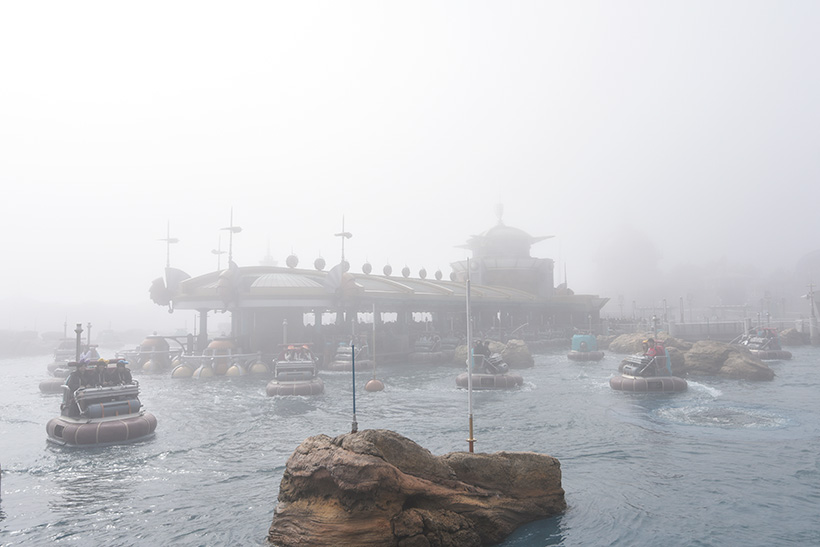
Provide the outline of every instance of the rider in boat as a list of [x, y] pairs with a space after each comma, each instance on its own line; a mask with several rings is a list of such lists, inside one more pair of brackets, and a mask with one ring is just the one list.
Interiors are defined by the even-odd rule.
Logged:
[[644, 355], [648, 360], [647, 368], [652, 367], [647, 372], [653, 371], [649, 374], [657, 376], [662, 375], [661, 363], [664, 359], [666, 355], [665, 350], [661, 344], [652, 338], [650, 338], [644, 342], [645, 348]]

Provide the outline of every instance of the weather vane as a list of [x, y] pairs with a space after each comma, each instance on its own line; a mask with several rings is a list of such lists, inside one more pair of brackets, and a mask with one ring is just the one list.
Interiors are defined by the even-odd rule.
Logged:
[[170, 269], [170, 245], [180, 242], [178, 238], [170, 238], [170, 220], [167, 223], [167, 233], [166, 238], [159, 239], [159, 241], [166, 241], [166, 267]]
[[230, 221], [230, 225], [221, 229], [229, 231], [229, 243], [228, 258], [229, 266], [232, 261], [232, 237], [234, 233], [239, 233], [243, 230], [241, 227], [233, 225], [233, 210], [231, 206]]
[[343, 264], [345, 263], [344, 246], [345, 239], [349, 239], [352, 238], [352, 233], [345, 231], [344, 224], [344, 216], [343, 214], [342, 223], [342, 231], [333, 235], [341, 238], [341, 261]]

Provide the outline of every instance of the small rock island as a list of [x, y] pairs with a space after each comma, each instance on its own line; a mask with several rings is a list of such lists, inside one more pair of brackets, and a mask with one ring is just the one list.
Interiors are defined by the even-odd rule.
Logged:
[[551, 456], [530, 452], [469, 453], [457, 452], [436, 456], [412, 441], [392, 431], [375, 429], [345, 434], [332, 438], [326, 435], [313, 436], [302, 442], [289, 459], [281, 482], [277, 505], [268, 536], [269, 542], [280, 547], [334, 545], [421, 547], [432, 545], [479, 546], [499, 543], [520, 525], [559, 514], [566, 509], [559, 461]]

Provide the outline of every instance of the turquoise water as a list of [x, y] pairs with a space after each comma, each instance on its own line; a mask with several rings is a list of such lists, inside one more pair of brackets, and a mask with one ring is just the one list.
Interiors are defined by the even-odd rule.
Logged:
[[[773, 382], [758, 383], [710, 378], [690, 379], [690, 390], [680, 394], [631, 394], [611, 390], [608, 383], [621, 358], [610, 353], [601, 363], [573, 363], [562, 353], [536, 356], [535, 368], [523, 370], [524, 388], [513, 392], [474, 392], [476, 451], [533, 451], [550, 454], [561, 460], [568, 510], [563, 515], [524, 526], [506, 540], [505, 546], [572, 545], [820, 545], [820, 348], [791, 348], [794, 360], [770, 363], [777, 376]], [[352, 397], [350, 373], [323, 373], [326, 393], [314, 398], [270, 398], [265, 395], [266, 378], [196, 380], [140, 375], [143, 404], [159, 418], [156, 437], [133, 445], [83, 450], [53, 447], [46, 442], [45, 423], [58, 412], [59, 397], [38, 392], [50, 356], [0, 361], [0, 461], [3, 471], [0, 505], [0, 545], [264, 545], [286, 459], [305, 437], [322, 433], [333, 436], [350, 431]], [[399, 432], [436, 454], [467, 449], [467, 393], [454, 387], [458, 367], [411, 366], [380, 369], [377, 374], [386, 384], [385, 392], [367, 393], [362, 387], [372, 373], [360, 375], [356, 398], [359, 429], [384, 428]]]

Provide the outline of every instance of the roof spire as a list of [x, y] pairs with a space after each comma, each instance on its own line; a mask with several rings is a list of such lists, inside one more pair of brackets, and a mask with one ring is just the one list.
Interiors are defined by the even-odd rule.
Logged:
[[502, 221], [503, 214], [503, 210], [504, 208], [503, 203], [498, 203], [495, 207], [495, 213], [497, 217], [499, 225], [503, 225], [503, 219]]

